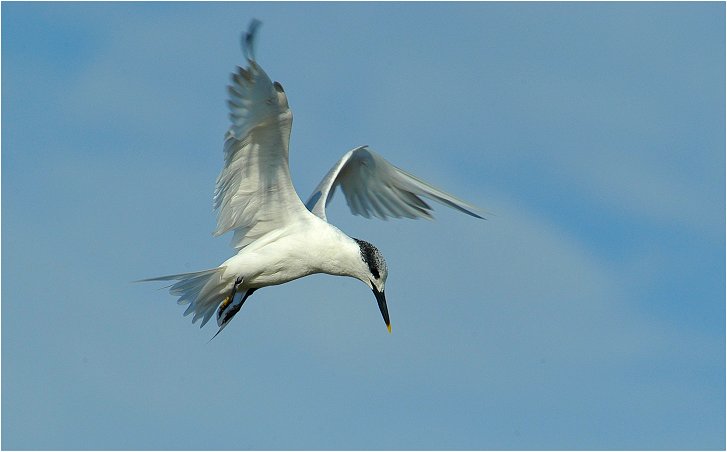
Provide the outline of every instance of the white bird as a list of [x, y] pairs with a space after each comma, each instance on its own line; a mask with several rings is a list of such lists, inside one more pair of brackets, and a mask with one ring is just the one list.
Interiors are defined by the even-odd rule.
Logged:
[[338, 186], [342, 189], [352, 213], [369, 218], [373, 215], [379, 218], [431, 218], [430, 207], [421, 197], [426, 197], [478, 218], [474, 207], [394, 166], [366, 146], [359, 146], [346, 153], [325, 176], [304, 205], [292, 185], [289, 171], [288, 150], [292, 119], [287, 97], [280, 83], [272, 82], [256, 61], [253, 46], [260, 22], [253, 19], [242, 42], [247, 68], [238, 67], [228, 88], [231, 125], [225, 136], [224, 151], [225, 165], [217, 180], [213, 201], [217, 214], [215, 237], [234, 230], [232, 245], [239, 252], [215, 269], [152, 278], [143, 281], [178, 281], [169, 287], [171, 295], [179, 296], [178, 304], [190, 304], [183, 315], [194, 314], [192, 322], [202, 319], [200, 327], [204, 326], [215, 313], [219, 329], [215, 336], [224, 329], [253, 292], [263, 287], [282, 284], [315, 273], [354, 277], [368, 286], [373, 292], [389, 333], [391, 328], [385, 294], [385, 285], [388, 273], [384, 258], [376, 247], [365, 241], [349, 237], [327, 221], [325, 210]]

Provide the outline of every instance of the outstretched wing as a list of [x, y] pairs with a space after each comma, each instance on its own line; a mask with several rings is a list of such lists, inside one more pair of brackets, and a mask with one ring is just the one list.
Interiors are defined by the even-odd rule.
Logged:
[[392, 218], [432, 218], [431, 208], [421, 197], [426, 197], [477, 218], [484, 218], [475, 212], [476, 208], [459, 199], [396, 167], [365, 146], [360, 146], [346, 153], [329, 172], [320, 183], [306, 203], [306, 207], [315, 215], [327, 221], [325, 211], [338, 185], [342, 189], [352, 213], [369, 218], [373, 215], [381, 219]]
[[243, 39], [243, 49], [248, 64], [245, 69], [238, 67], [238, 71], [232, 74], [232, 83], [228, 88], [231, 125], [225, 136], [224, 151], [225, 165], [217, 180], [213, 201], [214, 207], [217, 211], [217, 227], [215, 237], [234, 229], [232, 244], [238, 250], [269, 232], [282, 227], [301, 215], [309, 215], [291, 183], [288, 159], [288, 148], [292, 122], [292, 115], [282, 86], [277, 82], [273, 83], [255, 60], [253, 48], [255, 38], [260, 22], [254, 19]]

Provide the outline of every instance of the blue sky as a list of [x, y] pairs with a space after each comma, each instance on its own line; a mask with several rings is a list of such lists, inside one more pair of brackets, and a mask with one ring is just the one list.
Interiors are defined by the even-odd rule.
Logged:
[[[182, 3], [2, 3], [2, 449], [724, 449], [725, 443], [725, 8], [724, 3]], [[263, 21], [256, 52], [263, 68], [285, 86], [294, 114], [290, 159], [294, 183], [304, 199], [345, 150], [367, 143], [391, 162], [491, 212], [486, 222], [438, 208], [435, 221], [373, 221], [350, 215], [340, 194], [329, 209], [329, 219], [347, 233], [378, 245], [390, 266], [387, 294], [394, 334], [387, 334], [371, 292], [355, 280], [318, 275], [257, 292], [224, 332], [208, 344], [216, 329], [194, 327], [172, 297], [156, 285], [130, 283], [141, 278], [214, 267], [230, 256], [229, 237], [213, 238], [212, 190], [222, 163], [222, 136], [227, 127], [225, 88], [231, 70], [243, 61], [238, 38], [253, 16]]]

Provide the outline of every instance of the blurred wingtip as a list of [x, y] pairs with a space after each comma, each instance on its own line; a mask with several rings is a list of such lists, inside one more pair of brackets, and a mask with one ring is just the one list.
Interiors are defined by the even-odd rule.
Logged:
[[262, 24], [260, 20], [253, 18], [250, 23], [247, 31], [243, 36], [242, 43], [243, 53], [246, 59], [251, 61], [255, 61], [254, 47], [257, 31]]

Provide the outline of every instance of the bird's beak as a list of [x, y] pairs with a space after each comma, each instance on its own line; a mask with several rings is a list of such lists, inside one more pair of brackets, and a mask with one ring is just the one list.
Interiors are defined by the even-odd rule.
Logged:
[[375, 286], [372, 289], [378, 304], [381, 314], [390, 334], [391, 332], [391, 327], [390, 322], [386, 300], [384, 291], [379, 292]]

